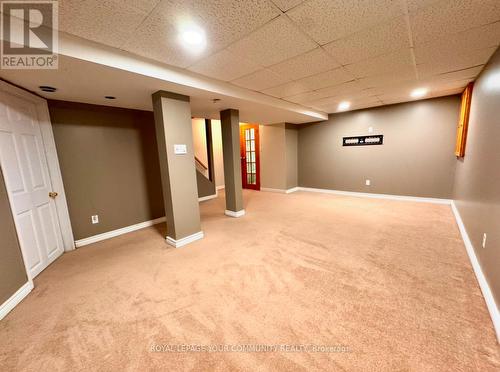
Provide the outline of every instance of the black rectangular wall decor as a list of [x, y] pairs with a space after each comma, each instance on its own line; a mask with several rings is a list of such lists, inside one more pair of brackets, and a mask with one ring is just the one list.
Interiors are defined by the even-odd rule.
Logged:
[[344, 137], [343, 138], [343, 146], [355, 146], [376, 145], [382, 145], [383, 143], [383, 135], [370, 135], [368, 136]]

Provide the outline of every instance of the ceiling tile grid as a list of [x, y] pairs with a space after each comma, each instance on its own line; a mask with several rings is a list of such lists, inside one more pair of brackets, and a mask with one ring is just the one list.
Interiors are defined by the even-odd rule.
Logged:
[[291, 82], [279, 86], [264, 90], [263, 93], [269, 95], [279, 98], [296, 95], [298, 94], [305, 93], [311, 91], [307, 87], [297, 82]]
[[343, 38], [324, 45], [324, 49], [343, 65], [350, 64], [358, 62], [394, 51], [405, 47], [410, 48], [407, 24], [405, 17], [398, 17], [388, 22], [380, 24], [374, 27], [366, 29]]
[[225, 50], [219, 52], [208, 57], [188, 68], [189, 70], [214, 78], [225, 81], [233, 80], [256, 71], [260, 69], [260, 66], [250, 61], [233, 54]]
[[415, 46], [437, 38], [441, 38], [445, 35], [459, 32], [491, 23], [500, 20], [500, 1], [496, 0], [444, 0], [418, 10], [414, 13], [410, 13], [410, 23], [414, 40]]
[[260, 70], [232, 81], [231, 83], [251, 90], [260, 91], [280, 85], [290, 81], [290, 79], [283, 77], [268, 69], [264, 68]]
[[298, 80], [298, 84], [299, 83], [305, 86], [311, 90], [316, 90], [327, 87], [340, 84], [346, 82], [354, 80], [354, 76], [348, 72], [344, 67], [340, 67], [335, 69], [311, 76]]
[[348, 0], [311, 0], [303, 3], [287, 12], [290, 17], [295, 23], [299, 27], [321, 45], [347, 36], [355, 32], [400, 15], [403, 15], [404, 8], [400, 1], [386, 0], [360, 0], [356, 1]]
[[[60, 27], [62, 31], [210, 77], [302, 105], [323, 103], [323, 108], [333, 108], [336, 101], [347, 99], [361, 104], [383, 103], [408, 97], [411, 89], [426, 84], [430, 90], [429, 96], [448, 93], [459, 89], [468, 81], [474, 79], [500, 43], [500, 0], [218, 0], [210, 1], [188, 0], [60, 0]], [[183, 47], [178, 40], [179, 25], [193, 23], [205, 31], [207, 42], [206, 49], [197, 53]]]
[[296, 28], [284, 14], [268, 23], [259, 29], [229, 46], [228, 50], [234, 54], [243, 56], [263, 66], [267, 67], [273, 65], [311, 50], [317, 47], [315, 43]]
[[297, 80], [301, 78], [309, 76], [336, 68], [341, 66], [337, 62], [320, 47], [319, 47], [310, 51], [270, 67], [274, 72], [292, 80]]

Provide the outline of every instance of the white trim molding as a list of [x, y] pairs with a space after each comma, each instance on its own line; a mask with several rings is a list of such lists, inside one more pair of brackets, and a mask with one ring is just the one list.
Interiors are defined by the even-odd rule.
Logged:
[[452, 201], [451, 199], [432, 198], [424, 197], [407, 196], [399, 195], [368, 193], [346, 191], [325, 189], [312, 188], [304, 187], [298, 187], [296, 191], [301, 191], [332, 194], [347, 196], [383, 199], [403, 201], [421, 202], [439, 204], [451, 205]]
[[452, 201], [451, 206], [468, 255], [475, 274], [484, 298], [496, 332], [497, 340], [500, 344], [500, 313], [488, 283], [485, 277], [475, 253], [473, 245], [469, 237], [462, 219], [454, 201]]
[[18, 290], [8, 299], [4, 303], [0, 305], [0, 321], [13, 309], [31, 292], [34, 287], [33, 282], [30, 280], [26, 283]]
[[262, 187], [261, 186], [260, 191], [268, 192], [281, 193], [286, 193], [287, 190], [283, 189], [268, 188]]
[[200, 231], [196, 233], [180, 239], [176, 240], [168, 236], [166, 238], [167, 244], [168, 244], [176, 248], [178, 248], [184, 246], [193, 242], [202, 239], [204, 236], [204, 232]]
[[217, 186], [216, 189], [217, 190], [225, 189], [225, 185], [219, 185], [221, 186]]
[[201, 202], [216, 198], [217, 198], [218, 195], [217, 190], [215, 194], [202, 197], [198, 198], [198, 201]]
[[160, 223], [165, 222], [165, 217], [161, 217], [156, 219], [147, 221], [133, 225], [114, 230], [96, 235], [86, 238], [75, 241], [75, 245], [77, 248], [111, 238], [131, 232], [144, 228], [152, 226]]
[[235, 212], [236, 211], [225, 210], [225, 215], [236, 218], [244, 216], [246, 212], [245, 211], [243, 208], [242, 210]]
[[283, 193], [287, 194], [299, 191], [299, 187], [296, 187], [288, 189], [281, 189], [269, 188], [261, 187], [260, 191], [269, 192], [279, 193]]

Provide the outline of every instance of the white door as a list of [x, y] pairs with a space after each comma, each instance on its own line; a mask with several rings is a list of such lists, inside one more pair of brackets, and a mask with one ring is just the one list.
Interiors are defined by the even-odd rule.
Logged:
[[0, 91], [0, 161], [11, 205], [19, 240], [29, 277], [33, 278], [64, 252], [62, 236], [54, 201], [49, 195], [52, 189], [35, 103]]

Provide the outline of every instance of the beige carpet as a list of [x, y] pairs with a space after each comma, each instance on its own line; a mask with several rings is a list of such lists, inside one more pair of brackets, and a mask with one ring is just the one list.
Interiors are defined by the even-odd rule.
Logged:
[[[79, 249], [64, 255], [37, 278], [34, 291], [0, 323], [0, 369], [42, 371], [107, 370], [143, 371], [148, 370], [284, 370], [499, 371], [500, 353], [488, 313], [449, 206], [358, 198], [298, 192], [290, 195], [245, 191], [246, 216], [238, 219], [225, 217], [223, 198], [202, 203], [202, 223], [206, 238], [181, 249], [170, 248], [163, 242], [163, 227], [149, 228]], [[196, 348], [227, 344], [231, 352], [181, 352], [184, 343]], [[258, 352], [241, 352], [242, 344], [278, 347], [278, 351]], [[331, 347], [328, 352], [313, 351], [313, 345]], [[151, 352], [153, 346], [164, 347], [163, 351]]]

